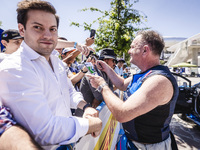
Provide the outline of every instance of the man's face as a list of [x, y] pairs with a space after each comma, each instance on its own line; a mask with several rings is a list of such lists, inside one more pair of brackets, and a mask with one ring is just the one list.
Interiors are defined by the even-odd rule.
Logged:
[[87, 62], [91, 62], [94, 66], [96, 63], [96, 57], [91, 55], [90, 55], [86, 61]]
[[21, 43], [23, 40], [22, 38], [18, 39], [10, 39], [9, 42], [8, 42], [4, 40], [4, 42], [2, 42], [3, 44], [6, 48], [6, 52], [4, 53], [11, 54], [16, 51], [19, 47]]
[[139, 60], [141, 60], [141, 57], [144, 44], [143, 44], [141, 35], [140, 35], [136, 37], [131, 44], [130, 48], [131, 47], [128, 52], [130, 55], [130, 62], [136, 65], [138, 64]]
[[94, 66], [96, 64], [96, 60], [93, 56], [91, 59], [91, 62]]
[[110, 58], [104, 59], [104, 61], [113, 69], [114, 69], [116, 64], [114, 60], [115, 59]]
[[123, 61], [119, 61], [117, 64], [120, 69], [122, 67], [124, 62]]
[[96, 60], [95, 56], [90, 55], [88, 59], [88, 62], [91, 62], [94, 66], [96, 64]]
[[57, 28], [57, 24], [56, 20], [55, 15], [51, 14], [51, 13], [39, 10], [29, 10], [27, 15], [28, 17], [26, 25], [26, 30], [25, 28], [22, 24], [18, 24], [20, 34], [24, 37], [24, 39], [25, 43], [35, 51], [46, 58], [48, 60], [51, 53], [56, 46], [57, 42], [58, 35]]

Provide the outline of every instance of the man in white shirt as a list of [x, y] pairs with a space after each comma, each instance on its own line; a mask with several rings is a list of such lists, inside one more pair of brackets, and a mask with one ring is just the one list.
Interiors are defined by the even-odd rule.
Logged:
[[20, 45], [23, 40], [23, 39], [22, 35], [21, 37], [18, 31], [14, 29], [8, 29], [10, 30], [5, 30], [3, 33], [2, 31], [1, 38], [2, 39], [1, 42], [5, 48], [5, 52], [4, 53], [0, 53], [0, 62], [6, 57], [13, 53], [14, 52], [18, 49]]
[[[120, 58], [119, 57], [117, 64], [114, 69], [114, 70], [119, 76], [123, 76], [123, 64], [125, 63], [124, 59]], [[115, 86], [116, 91], [115, 89], [115, 92], [118, 97], [122, 97], [122, 93], [118, 88], [117, 90]]]
[[[81, 137], [87, 134], [91, 134], [95, 137], [99, 135], [101, 130], [102, 124], [101, 120], [97, 117], [98, 115], [96, 110], [88, 106], [86, 102], [84, 101], [81, 93], [76, 92], [71, 82], [67, 76], [62, 61], [56, 56], [51, 54], [57, 44], [58, 32], [57, 32], [59, 21], [55, 8], [49, 2], [35, 0], [29, 1], [23, 1], [18, 3], [17, 15], [19, 32], [25, 38], [19, 49], [9, 57], [4, 60], [0, 65], [0, 94], [2, 101], [5, 106], [10, 107], [13, 114], [17, 122], [25, 128], [44, 149], [56, 149], [60, 145], [64, 145], [76, 142]], [[76, 108], [78, 107], [84, 110], [83, 118], [73, 117], [69, 108]], [[80, 46], [78, 43], [76, 47]]]
[[123, 67], [122, 67], [125, 62], [124, 59], [120, 59], [122, 58], [118, 59], [118, 62], [114, 70], [118, 75], [122, 76], [123, 74]]

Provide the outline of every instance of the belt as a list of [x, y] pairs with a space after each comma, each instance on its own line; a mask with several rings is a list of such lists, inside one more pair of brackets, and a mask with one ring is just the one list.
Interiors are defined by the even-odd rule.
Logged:
[[147, 145], [148, 144], [154, 144], [162, 142], [169, 138], [169, 135], [167, 138], [162, 141], [160, 141], [152, 143], [145, 143], [136, 141], [129, 138], [128, 139], [133, 142], [137, 142], [138, 143]]
[[139, 142], [132, 140], [130, 141], [135, 142], [146, 145], [149, 144], [155, 144], [153, 143], [147, 143]]
[[128, 138], [130, 141], [135, 142], [146, 145], [149, 144], [156, 144], [154, 143], [145, 143], [136, 141], [129, 138]]

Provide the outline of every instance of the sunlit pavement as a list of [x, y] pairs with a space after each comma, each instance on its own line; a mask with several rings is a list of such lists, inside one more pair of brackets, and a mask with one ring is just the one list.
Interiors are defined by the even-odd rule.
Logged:
[[189, 121], [185, 121], [179, 118], [177, 114], [175, 114], [172, 119], [172, 121], [170, 125], [171, 130], [173, 133], [175, 137], [178, 147], [179, 150], [200, 150], [200, 127], [199, 127], [195, 124]]
[[[187, 120], [188, 121], [184, 121], [184, 120], [179, 118], [177, 114], [175, 114], [172, 119], [171, 125], [171, 129], [175, 136], [176, 142], [177, 140], [178, 148], [181, 150], [200, 150], [200, 127], [199, 127], [195, 124]], [[200, 82], [200, 78], [198, 77], [187, 77], [191, 82], [191, 84], [192, 86]], [[183, 82], [186, 82], [188, 87], [189, 85], [189, 83], [185, 80], [179, 77], [177, 79], [178, 86], [183, 85]]]

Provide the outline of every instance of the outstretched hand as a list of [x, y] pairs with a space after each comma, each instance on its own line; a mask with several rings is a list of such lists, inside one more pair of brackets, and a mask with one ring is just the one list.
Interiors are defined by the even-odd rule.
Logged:
[[96, 65], [98, 69], [107, 73], [109, 70], [109, 69], [113, 69], [111, 68], [110, 67], [106, 62], [105, 62], [101, 60], [97, 60]]
[[83, 55], [88, 56], [90, 52], [91, 51], [95, 52], [96, 51], [92, 48], [85, 45], [77, 44], [77, 49], [81, 52], [82, 52]]
[[101, 77], [97, 75], [86, 74], [86, 75], [89, 79], [90, 83], [91, 83], [92, 87], [96, 88], [102, 84], [105, 83], [105, 80]]
[[94, 42], [95, 38], [94, 40], [94, 37], [91, 37], [90, 39], [90, 37], [86, 39], [86, 41], [85, 45], [87, 46], [91, 46]]

